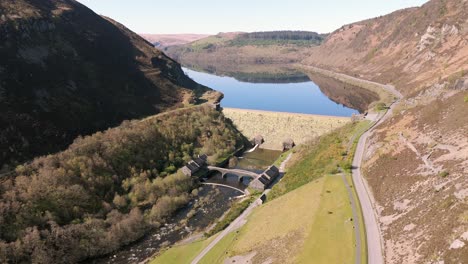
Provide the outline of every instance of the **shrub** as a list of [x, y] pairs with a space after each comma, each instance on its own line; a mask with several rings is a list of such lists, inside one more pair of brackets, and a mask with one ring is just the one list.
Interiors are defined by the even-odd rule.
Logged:
[[444, 170], [445, 171], [441, 171], [439, 174], [440, 177], [444, 178], [448, 176], [449, 174], [449, 172], [448, 172]]
[[387, 109], [388, 109], [388, 108], [385, 103], [381, 102], [380, 102], [376, 104], [375, 108], [377, 111], [381, 111]]

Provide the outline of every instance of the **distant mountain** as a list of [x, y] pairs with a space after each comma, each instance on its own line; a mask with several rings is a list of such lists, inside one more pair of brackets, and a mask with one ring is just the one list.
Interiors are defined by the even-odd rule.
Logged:
[[208, 89], [200, 86], [184, 75], [179, 64], [166, 56], [151, 44], [119, 23], [99, 16], [78, 2], [71, 0], [1, 0], [0, 6], [0, 169], [8, 163], [19, 163], [35, 156], [54, 152], [64, 148], [77, 136], [88, 134], [114, 126], [127, 119], [132, 119], [151, 115], [180, 104], [188, 94]]
[[157, 47], [162, 49], [163, 48], [176, 45], [181, 45], [189, 43], [209, 36], [211, 35], [203, 34], [140, 34], [141, 36], [147, 40], [152, 43]]
[[302, 31], [272, 31], [268, 32], [257, 32], [249, 33], [241, 32], [221, 33], [182, 45], [172, 46], [164, 48], [164, 52], [174, 59], [185, 65], [195, 65], [201, 68], [215, 68], [226, 72], [233, 64], [257, 65], [266, 64], [289, 64], [296, 63], [304, 58], [309, 56], [308, 50], [312, 47], [320, 45], [327, 35], [314, 32]]

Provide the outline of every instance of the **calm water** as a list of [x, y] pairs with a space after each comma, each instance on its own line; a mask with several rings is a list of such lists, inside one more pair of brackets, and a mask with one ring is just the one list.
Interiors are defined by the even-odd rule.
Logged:
[[273, 111], [312, 114], [335, 116], [350, 116], [358, 111], [334, 102], [321, 92], [318, 86], [311, 81], [296, 83], [254, 83], [242, 82], [230, 77], [224, 77], [206, 73], [199, 72], [184, 68], [186, 74], [199, 83], [224, 93], [225, 97], [222, 101], [222, 107]]

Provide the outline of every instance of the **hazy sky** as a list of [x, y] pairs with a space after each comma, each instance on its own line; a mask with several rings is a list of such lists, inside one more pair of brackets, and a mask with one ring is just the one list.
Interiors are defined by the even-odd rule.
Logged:
[[215, 34], [219, 32], [246, 31], [245, 32], [275, 30], [301, 30], [316, 31], [322, 33], [327, 33], [349, 23], [386, 14], [402, 8], [422, 5], [427, 0], [164, 0], [78, 0], [99, 14], [108, 16], [122, 23], [137, 33], [200, 33]]

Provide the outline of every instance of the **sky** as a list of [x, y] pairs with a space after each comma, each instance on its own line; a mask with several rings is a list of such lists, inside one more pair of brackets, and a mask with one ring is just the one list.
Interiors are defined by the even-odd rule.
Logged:
[[329, 33], [346, 24], [390, 13], [399, 9], [423, 5], [427, 0], [163, 0], [78, 0], [99, 14], [110, 17], [125, 25], [137, 33], [170, 34], [190, 33], [211, 34], [240, 31], [246, 32], [278, 30], [304, 30], [322, 33]]

